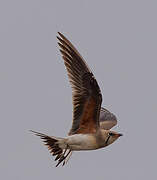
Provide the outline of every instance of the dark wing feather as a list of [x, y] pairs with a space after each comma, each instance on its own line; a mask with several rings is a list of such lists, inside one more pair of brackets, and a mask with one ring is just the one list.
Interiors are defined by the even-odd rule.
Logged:
[[102, 108], [101, 108], [99, 120], [100, 122], [100, 128], [102, 128], [106, 130], [109, 130], [110, 129], [117, 124], [117, 119], [115, 115], [107, 110], [108, 109]]
[[67, 38], [60, 33], [59, 32], [60, 37], [57, 37], [59, 41], [60, 51], [61, 51], [68, 74], [69, 80], [71, 84], [72, 88], [73, 110], [73, 122], [72, 127], [69, 133], [71, 136], [71, 134], [80, 133], [95, 133], [97, 129], [99, 126], [99, 116], [102, 99], [102, 97], [101, 92], [96, 80], [93, 75], [93, 74], [79, 53]]
[[63, 151], [59, 146], [57, 142], [59, 141], [54, 137], [52, 137], [45, 135], [45, 134], [30, 130], [32, 132], [36, 135], [40, 137], [43, 141], [44, 143], [48, 148], [48, 149], [53, 156], [57, 156], [55, 160], [61, 159], [59, 158], [63, 155]]

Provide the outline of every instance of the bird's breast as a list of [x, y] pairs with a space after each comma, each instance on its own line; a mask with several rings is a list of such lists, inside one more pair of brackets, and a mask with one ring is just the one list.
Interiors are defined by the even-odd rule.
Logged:
[[73, 150], [77, 151], [82, 150], [93, 150], [98, 148], [98, 146], [95, 135], [93, 134], [76, 134], [74, 135], [68, 136], [67, 139], [67, 143], [69, 147]]

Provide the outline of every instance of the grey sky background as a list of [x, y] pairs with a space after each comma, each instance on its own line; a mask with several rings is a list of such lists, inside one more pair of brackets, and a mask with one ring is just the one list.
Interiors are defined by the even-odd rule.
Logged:
[[[40, 180], [47, 179], [66, 179], [71, 180], [76, 179], [110, 179], [125, 180], [140, 179], [144, 180], [156, 178], [156, 169], [157, 165], [156, 158], [157, 147], [156, 138], [156, 130], [157, 120], [156, 121], [157, 96], [157, 1], [149, 0], [109, 0], [99, 1], [81, 0], [77, 1], [71, 0], [62, 1], [56, 0], [29, 0], [25, 1], [21, 0], [0, 0], [0, 92], [0, 143], [0, 179], [8, 180], [13, 179], [17, 180], [36, 179]], [[75, 46], [87, 62], [89, 66], [92, 70], [101, 88], [103, 96], [103, 105], [117, 116], [118, 120], [118, 126], [113, 129], [125, 135], [109, 147], [95, 151], [81, 152], [75, 152], [69, 162], [65, 167], [55, 168], [55, 163], [45, 146], [43, 146], [40, 140], [29, 132], [30, 129], [56, 136], [65, 136], [71, 127], [72, 115], [72, 107], [71, 90], [63, 63], [57, 44], [56, 36], [58, 31], [62, 32]]]

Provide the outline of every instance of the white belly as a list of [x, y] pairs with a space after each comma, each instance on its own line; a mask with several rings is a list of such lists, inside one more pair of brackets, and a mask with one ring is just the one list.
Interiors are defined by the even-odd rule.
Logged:
[[65, 139], [67, 140], [66, 144], [67, 143], [71, 149], [76, 151], [83, 150], [93, 150], [98, 148], [97, 145], [95, 136], [91, 134], [77, 134], [69, 136]]

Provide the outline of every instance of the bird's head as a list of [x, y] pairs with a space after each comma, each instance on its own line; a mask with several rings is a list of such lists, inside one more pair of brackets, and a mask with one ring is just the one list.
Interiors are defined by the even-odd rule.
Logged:
[[124, 136], [120, 133], [118, 133], [114, 131], [108, 130], [105, 131], [105, 137], [104, 135], [105, 139], [105, 146], [107, 146], [111, 144], [115, 141], [121, 136]]

